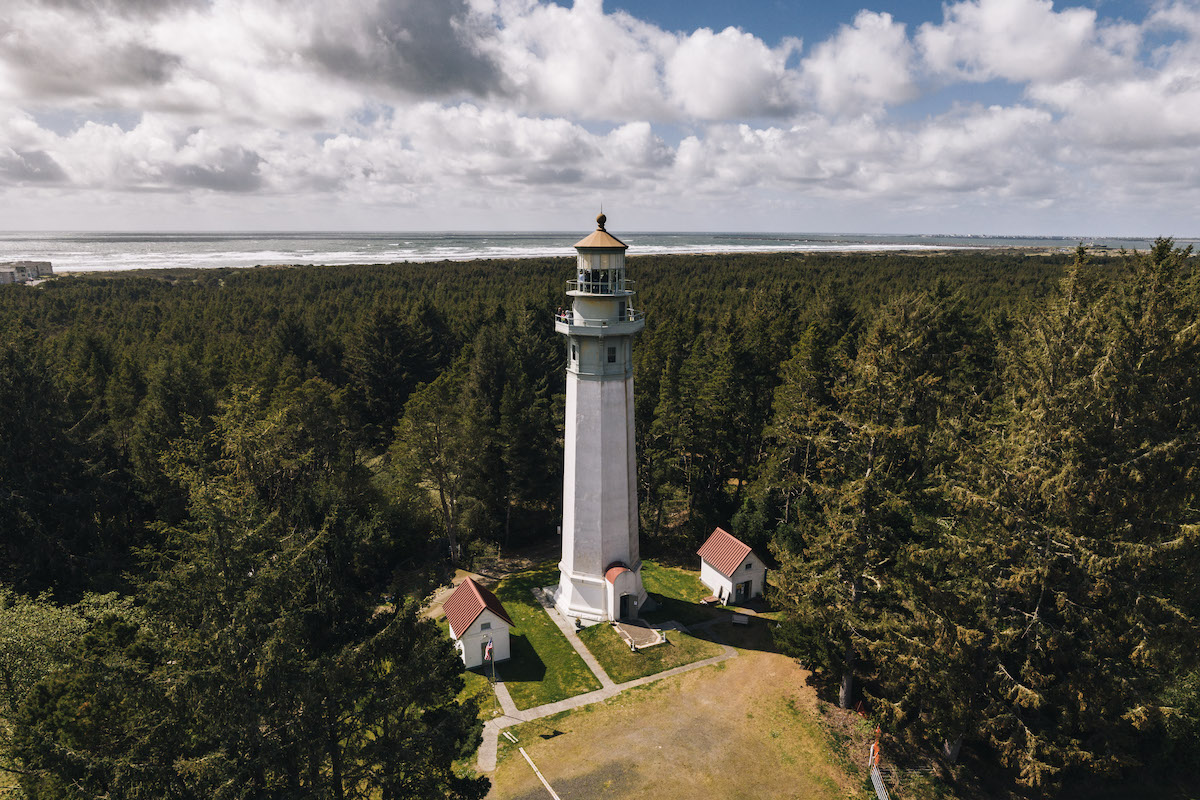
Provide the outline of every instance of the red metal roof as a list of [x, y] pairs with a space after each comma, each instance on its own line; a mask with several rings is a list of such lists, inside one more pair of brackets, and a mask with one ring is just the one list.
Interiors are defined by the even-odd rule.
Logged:
[[605, 571], [605, 579], [611, 584], [615, 584], [615, 580], [621, 573], [631, 571], [625, 565], [619, 562], [615, 562]]
[[474, 622], [485, 609], [490, 610], [510, 625], [514, 624], [500, 602], [493, 593], [468, 577], [452, 592], [443, 605], [444, 612], [456, 637], [461, 636]]
[[727, 577], [731, 577], [751, 552], [751, 548], [718, 526], [698, 551], [701, 558]]

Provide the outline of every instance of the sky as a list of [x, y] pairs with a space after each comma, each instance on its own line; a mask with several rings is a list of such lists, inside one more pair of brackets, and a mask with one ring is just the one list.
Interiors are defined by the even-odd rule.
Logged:
[[770, 0], [580, 0], [557, 3], [535, 0], [5, 0], [0, 20], [0, 230], [463, 230], [586, 230], [602, 205], [613, 231], [747, 231], [1015, 235], [1200, 236], [1200, 0], [948, 0], [881, 0], [873, 4]]

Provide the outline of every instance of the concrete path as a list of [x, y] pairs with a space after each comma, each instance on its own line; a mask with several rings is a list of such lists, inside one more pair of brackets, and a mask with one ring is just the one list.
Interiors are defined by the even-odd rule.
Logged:
[[505, 715], [487, 721], [484, 726], [483, 739], [477, 755], [477, 770], [483, 774], [495, 771], [497, 761], [498, 739], [502, 730], [515, 725], [606, 700], [619, 694], [625, 690], [715, 664], [737, 656], [735, 648], [722, 644], [723, 654], [618, 684], [614, 683], [583, 644], [570, 624], [536, 591], [534, 595], [601, 683], [601, 689], [525, 710], [517, 710], [503, 681], [498, 680], [494, 687]]
[[499, 674], [497, 672], [497, 679], [493, 686], [496, 696], [500, 703], [503, 712], [505, 716], [510, 716], [515, 718], [520, 713], [516, 707], [507, 688]]
[[615, 684], [579, 638], [574, 627], [553, 605], [549, 600], [546, 590], [536, 590], [532, 591], [535, 598], [590, 669], [600, 682], [603, 689], [614, 687]]

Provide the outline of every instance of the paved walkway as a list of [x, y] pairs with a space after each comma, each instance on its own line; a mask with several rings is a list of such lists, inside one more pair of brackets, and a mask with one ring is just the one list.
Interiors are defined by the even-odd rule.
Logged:
[[485, 723], [482, 743], [477, 754], [477, 771], [484, 773], [494, 772], [497, 762], [498, 739], [502, 730], [515, 725], [606, 700], [628, 689], [718, 663], [737, 656], [735, 648], [722, 644], [724, 652], [720, 655], [619, 684], [614, 683], [578, 637], [573, 627], [552, 605], [548, 605], [545, 596], [538, 590], [534, 590], [535, 597], [601, 683], [603, 688], [563, 700], [523, 710], [517, 709], [500, 675], [494, 687], [504, 714]]
[[574, 625], [565, 618], [552, 603], [551, 597], [545, 589], [532, 592], [535, 598], [600, 682], [603, 690], [616, 686], [606, 672], [578, 637]]

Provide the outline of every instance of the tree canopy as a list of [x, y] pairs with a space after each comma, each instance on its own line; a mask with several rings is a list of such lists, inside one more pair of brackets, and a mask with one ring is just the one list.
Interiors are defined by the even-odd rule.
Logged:
[[[5, 762], [30, 797], [479, 797], [487, 783], [454, 771], [479, 740], [474, 708], [457, 703], [461, 666], [444, 636], [418, 612], [423, 596], [457, 565], [481, 564], [494, 550], [551, 540], [561, 516], [564, 350], [550, 323], [571, 267], [566, 259], [251, 270], [168, 271], [68, 277], [0, 293], [0, 622], [0, 710]], [[1043, 797], [1090, 778], [1131, 779], [1187, 763], [1200, 722], [1198, 543], [1200, 280], [1192, 252], [1161, 239], [1147, 254], [1033, 256], [1015, 251], [921, 255], [787, 254], [630, 258], [647, 326], [635, 345], [637, 462], [643, 554], [689, 558], [714, 525], [726, 526], [774, 562], [773, 602], [785, 613], [777, 637], [844, 705], [866, 699], [890, 732], [953, 763], [960, 749], [1020, 792]]]

